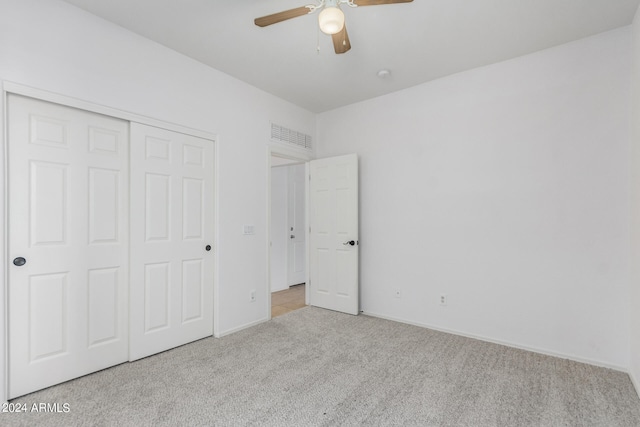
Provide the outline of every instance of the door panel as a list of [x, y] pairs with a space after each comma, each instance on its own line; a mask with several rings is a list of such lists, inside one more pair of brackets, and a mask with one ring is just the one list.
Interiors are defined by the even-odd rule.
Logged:
[[[149, 264], [145, 265], [145, 276], [144, 280], [145, 288], [144, 302], [145, 324], [144, 332], [150, 332], [161, 329], [166, 329], [169, 325], [169, 301], [170, 297], [169, 293], [170, 279], [170, 263], [158, 263], [154, 264]], [[136, 307], [141, 308], [137, 304]]]
[[94, 168], [89, 168], [89, 241], [94, 244], [101, 243], [117, 243], [119, 238], [118, 231], [119, 226], [118, 215], [118, 204], [120, 200], [119, 192], [120, 182], [120, 175], [118, 171]]
[[109, 342], [117, 338], [118, 314], [118, 286], [119, 268], [105, 268], [89, 270], [88, 282], [89, 290], [88, 294], [89, 338], [89, 347]]
[[204, 184], [203, 179], [183, 178], [183, 217], [183, 240], [189, 240], [193, 239], [202, 241], [204, 238], [203, 232], [204, 214], [203, 210], [204, 206], [203, 201], [205, 196], [204, 191]]
[[67, 316], [68, 312], [67, 303], [67, 274], [45, 274], [31, 277], [29, 285], [29, 298], [28, 305], [30, 309], [29, 318], [29, 342], [31, 351], [29, 362], [32, 362], [66, 353], [68, 349]]
[[202, 311], [204, 288], [203, 274], [204, 266], [202, 260], [186, 260], [182, 262], [182, 270], [183, 274], [182, 281], [182, 299], [183, 303], [182, 310], [182, 321], [183, 323], [202, 319]]
[[9, 398], [15, 397], [126, 361], [128, 356], [128, 296], [128, 122], [15, 95], [8, 95], [9, 259], [21, 257], [27, 259], [23, 266], [9, 265]]
[[144, 308], [131, 311], [131, 328], [130, 361], [208, 336], [213, 334], [213, 252], [205, 249], [213, 240], [214, 213], [213, 208], [213, 176], [214, 154], [212, 141], [135, 123], [131, 123], [132, 196], [131, 201], [131, 306]]
[[358, 314], [359, 306], [358, 283], [358, 256], [359, 252], [358, 231], [358, 167], [356, 154], [310, 161], [310, 173], [311, 177], [310, 188], [310, 304], [316, 306], [352, 314]]
[[62, 245], [66, 244], [67, 227], [66, 214], [67, 208], [66, 204], [67, 196], [67, 173], [68, 165], [47, 162], [29, 161], [30, 177], [29, 193], [34, 195], [28, 206], [30, 217], [31, 228], [30, 232], [32, 245], [50, 245], [55, 244]]

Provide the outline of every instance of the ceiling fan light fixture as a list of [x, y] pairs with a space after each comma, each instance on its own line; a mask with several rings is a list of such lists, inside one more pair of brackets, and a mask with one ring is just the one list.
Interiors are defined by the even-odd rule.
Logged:
[[331, 35], [339, 33], [343, 29], [345, 20], [344, 13], [337, 7], [330, 6], [332, 7], [325, 7], [320, 13], [318, 17], [319, 22], [319, 26], [322, 32], [326, 34]]

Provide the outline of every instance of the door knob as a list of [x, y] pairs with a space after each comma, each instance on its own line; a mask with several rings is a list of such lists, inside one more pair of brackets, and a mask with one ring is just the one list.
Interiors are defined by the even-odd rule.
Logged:
[[18, 257], [13, 260], [13, 264], [17, 266], [22, 266], [26, 264], [26, 259], [22, 257]]
[[295, 235], [290, 235], [290, 239], [294, 239], [295, 237]]
[[353, 240], [349, 240], [351, 241], [344, 242], [343, 245], [349, 245], [353, 246], [357, 243]]
[[206, 245], [205, 249], [207, 250], [205, 251], [210, 251], [211, 249], [211, 245]]

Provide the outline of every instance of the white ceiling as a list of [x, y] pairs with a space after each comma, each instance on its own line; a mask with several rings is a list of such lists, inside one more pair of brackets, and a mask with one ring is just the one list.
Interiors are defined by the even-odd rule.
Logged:
[[[317, 14], [303, 16], [263, 28], [253, 25], [254, 18], [313, 3], [307, 0], [64, 0], [248, 83], [314, 112], [321, 112], [412, 86], [447, 75], [512, 58], [630, 24], [640, 0], [415, 0], [411, 3], [353, 8], [343, 7], [352, 48], [347, 54], [335, 55], [330, 37], [317, 30]], [[386, 79], [377, 78], [377, 71], [387, 68], [392, 74]]]

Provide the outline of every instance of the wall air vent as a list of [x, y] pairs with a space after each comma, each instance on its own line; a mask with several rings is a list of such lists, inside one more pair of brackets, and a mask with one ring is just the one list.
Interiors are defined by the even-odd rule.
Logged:
[[306, 134], [292, 130], [282, 126], [271, 123], [271, 139], [274, 141], [281, 142], [301, 148], [312, 150], [312, 137]]

